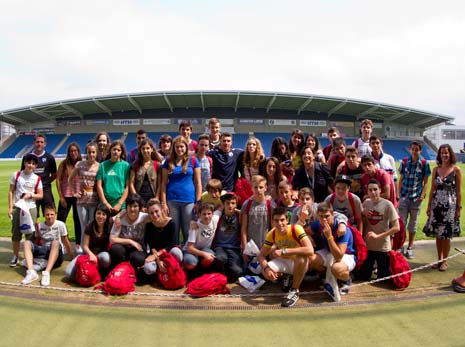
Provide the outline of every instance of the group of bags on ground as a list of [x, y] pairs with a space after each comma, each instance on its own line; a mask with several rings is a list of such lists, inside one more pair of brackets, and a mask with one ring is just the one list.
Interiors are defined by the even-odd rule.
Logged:
[[[187, 284], [187, 276], [177, 260], [173, 255], [167, 252], [163, 252], [159, 257], [165, 264], [166, 272], [159, 271], [157, 281], [163, 288], [173, 290], [179, 289], [187, 286], [185, 293], [195, 297], [203, 297], [216, 294], [229, 294], [230, 290], [227, 286], [227, 277], [220, 273], [213, 273], [205, 274], [193, 280]], [[104, 283], [94, 288], [101, 289], [107, 294], [112, 295], [124, 295], [135, 291], [136, 275], [135, 270], [129, 262], [125, 261], [117, 265], [106, 277]], [[80, 255], [76, 262], [75, 282], [84, 287], [91, 287], [101, 282], [101, 277], [98, 268], [98, 262], [91, 262], [88, 255]]]

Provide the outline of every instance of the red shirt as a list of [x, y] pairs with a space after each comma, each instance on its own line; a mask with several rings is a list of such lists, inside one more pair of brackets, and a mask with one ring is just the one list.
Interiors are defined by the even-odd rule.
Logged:
[[398, 203], [395, 194], [394, 183], [391, 176], [385, 170], [381, 169], [377, 169], [375, 174], [372, 178], [368, 173], [363, 174], [361, 179], [361, 183], [363, 187], [364, 195], [368, 195], [368, 183], [371, 178], [375, 179], [381, 184], [382, 192], [384, 194], [384, 187], [389, 185], [390, 193], [390, 200], [397, 209]]

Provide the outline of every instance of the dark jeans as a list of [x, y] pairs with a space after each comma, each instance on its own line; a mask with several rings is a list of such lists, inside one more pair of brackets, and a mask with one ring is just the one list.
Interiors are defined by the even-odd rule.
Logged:
[[60, 202], [58, 209], [57, 219], [65, 223], [72, 206], [73, 209], [73, 219], [74, 229], [76, 244], [80, 245], [81, 241], [81, 226], [79, 216], [77, 210], [77, 199], [74, 197], [65, 197], [66, 203], [67, 205], [65, 209]]
[[242, 257], [239, 249], [226, 248], [222, 247], [216, 247], [214, 250], [216, 256], [216, 260], [221, 267], [222, 264], [224, 272], [228, 276], [229, 281], [233, 282], [237, 280], [243, 273]]
[[390, 276], [390, 260], [389, 253], [387, 252], [373, 251], [369, 250], [368, 254], [366, 259], [362, 265], [359, 276], [361, 280], [369, 280], [371, 279], [374, 266], [375, 261], [377, 265], [377, 279], [382, 278]]

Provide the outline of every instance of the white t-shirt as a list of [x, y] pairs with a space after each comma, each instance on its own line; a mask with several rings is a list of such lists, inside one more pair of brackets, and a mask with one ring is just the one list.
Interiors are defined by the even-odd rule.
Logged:
[[[16, 185], [14, 197], [14, 203], [21, 199], [21, 195], [25, 193], [28, 194], [36, 194], [36, 186], [37, 184], [37, 190], [43, 189], [42, 182], [40, 179], [38, 186], [37, 181], [39, 178], [39, 176], [33, 173], [26, 175], [23, 169], [16, 182], [16, 178], [17, 172], [13, 173], [10, 179], [10, 185]], [[29, 209], [36, 207], [36, 202], [32, 199], [25, 199], [26, 204]]]
[[121, 228], [117, 230], [114, 223], [111, 230], [111, 234], [124, 239], [130, 239], [137, 242], [143, 246], [144, 244], [145, 225], [144, 221], [148, 215], [147, 213], [139, 212], [138, 218], [135, 222], [131, 223], [128, 222], [126, 216], [120, 219], [121, 224]]
[[60, 238], [68, 235], [66, 226], [64, 222], [56, 220], [54, 224], [51, 226], [46, 225], [44, 221], [39, 224], [39, 232], [35, 234], [41, 237], [43, 246], [51, 247], [52, 241], [56, 240], [60, 241], [60, 245], [63, 249], [62, 243]]
[[[198, 229], [190, 229], [187, 242], [188, 243], [194, 243], [195, 248], [200, 250], [206, 248], [210, 248], [212, 244], [219, 219], [223, 213], [220, 211], [215, 211], [213, 214], [212, 221], [207, 225], [200, 222], [200, 219], [197, 221]], [[185, 248], [187, 249], [187, 243]]]

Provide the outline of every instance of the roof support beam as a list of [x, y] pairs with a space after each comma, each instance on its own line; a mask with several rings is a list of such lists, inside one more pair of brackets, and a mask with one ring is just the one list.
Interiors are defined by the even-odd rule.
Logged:
[[8, 114], [2, 113], [0, 115], [5, 118], [13, 121], [16, 122], [23, 124], [30, 124], [24, 120], [14, 116]]
[[236, 98], [234, 110], [234, 112], [237, 112], [237, 110], [240, 98], [240, 92], [238, 92]]
[[427, 123], [431, 122], [432, 119], [430, 117], [426, 117], [426, 118], [412, 124], [414, 126], [420, 126]]
[[142, 110], [138, 103], [129, 95], [128, 96], [127, 95], [128, 99], [128, 100], [131, 104], [133, 106], [137, 109], [140, 114], [142, 114]]
[[347, 104], [347, 101], [343, 101], [345, 102], [342, 102], [338, 104], [330, 110], [328, 112], [328, 118], [333, 114], [343, 107]]
[[393, 121], [402, 117], [408, 114], [409, 112], [410, 114], [410, 110], [406, 110], [406, 111], [401, 112], [393, 116], [388, 118], [389, 121]]
[[59, 104], [66, 110], [74, 114], [80, 118], [81, 119], [83, 119], [83, 114], [67, 104], [61, 103]]
[[313, 101], [313, 96], [311, 97], [309, 97], [299, 108], [297, 112], [297, 115], [300, 115], [303, 110]]
[[276, 100], [277, 98], [277, 94], [274, 94], [274, 95], [271, 99], [267, 107], [266, 112], [266, 113], [270, 113], [269, 112], [272, 106]]
[[104, 111], [110, 116], [112, 116], [112, 112], [108, 107], [98, 100], [97, 101], [94, 97], [92, 100], [98, 107]]
[[167, 95], [165, 94], [167, 93], [163, 93], [163, 96], [165, 101], [170, 109], [170, 110], [173, 114], [173, 107]]
[[52, 117], [50, 116], [46, 113], [40, 110], [36, 109], [35, 109], [31, 107], [32, 108], [29, 108], [30, 111], [48, 120], [52, 120]]
[[358, 120], [375, 111], [379, 108], [379, 104], [378, 106], [374, 106], [370, 108], [369, 108], [358, 115], [356, 118]]
[[202, 111], [205, 112], [205, 104], [203, 94], [203, 92], [200, 92], [200, 96], [202, 108]]

